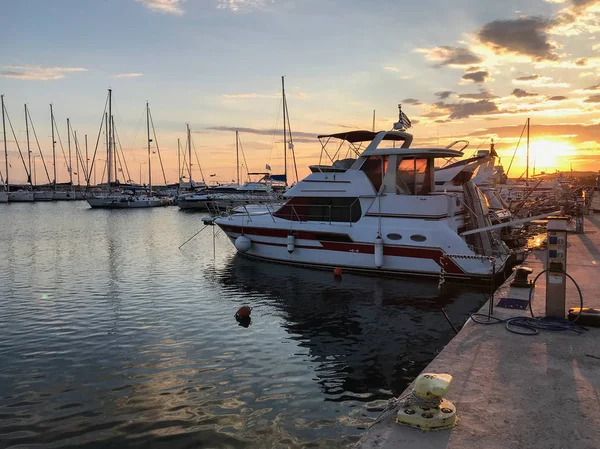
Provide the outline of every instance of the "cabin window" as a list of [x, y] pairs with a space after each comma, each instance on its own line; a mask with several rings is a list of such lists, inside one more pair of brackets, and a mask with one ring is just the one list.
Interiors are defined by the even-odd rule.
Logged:
[[345, 222], [357, 222], [360, 218], [362, 213], [359, 199], [350, 197], [294, 197], [273, 214], [276, 217], [293, 221]]
[[426, 195], [430, 193], [431, 189], [431, 164], [427, 158], [403, 158], [398, 164], [396, 170], [396, 193], [400, 194], [415, 195]]
[[363, 164], [360, 170], [364, 172], [367, 176], [372, 184], [376, 192], [379, 192], [383, 182], [383, 178], [388, 166], [388, 156], [369, 156]]

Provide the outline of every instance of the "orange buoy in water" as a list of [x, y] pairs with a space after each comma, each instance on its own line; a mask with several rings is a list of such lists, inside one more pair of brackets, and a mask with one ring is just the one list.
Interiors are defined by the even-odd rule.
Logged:
[[237, 311], [235, 315], [236, 320], [237, 319], [249, 319], [252, 308], [248, 306], [241, 306]]
[[336, 267], [333, 271], [334, 276], [339, 277], [343, 276], [342, 275], [342, 269], [340, 267]]

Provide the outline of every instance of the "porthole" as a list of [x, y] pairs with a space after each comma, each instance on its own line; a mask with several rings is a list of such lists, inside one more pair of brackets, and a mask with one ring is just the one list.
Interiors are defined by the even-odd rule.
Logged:
[[410, 239], [416, 242], [423, 242], [427, 240], [428, 239], [424, 236], [419, 234], [415, 234], [410, 236]]
[[403, 237], [399, 234], [395, 233], [388, 233], [386, 237], [390, 240], [394, 240], [395, 241], [403, 239], [401, 238]]

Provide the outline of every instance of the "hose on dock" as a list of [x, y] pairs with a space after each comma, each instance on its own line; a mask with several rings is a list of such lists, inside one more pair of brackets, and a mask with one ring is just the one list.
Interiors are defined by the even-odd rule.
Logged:
[[503, 319], [490, 315], [476, 313], [471, 315], [471, 319], [476, 323], [481, 324], [488, 325], [504, 323], [507, 331], [521, 335], [538, 335], [540, 330], [553, 331], [572, 331], [578, 333], [582, 333], [588, 329], [576, 324], [584, 307], [583, 295], [579, 286], [572, 276], [565, 272], [564, 274], [572, 281], [576, 288], [579, 296], [580, 304], [579, 312], [573, 321], [562, 318], [546, 317], [535, 317], [531, 305], [535, 284], [541, 275], [549, 271], [546, 269], [539, 273], [534, 279], [529, 293], [528, 306], [532, 317], [520, 316]]

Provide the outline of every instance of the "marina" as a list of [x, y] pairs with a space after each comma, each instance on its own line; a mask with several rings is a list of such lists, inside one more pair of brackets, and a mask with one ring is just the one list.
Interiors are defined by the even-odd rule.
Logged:
[[83, 2], [4, 1], [0, 83], [0, 449], [393, 449], [600, 449], [600, 57], [600, 0], [371, 2], [352, 0], [114, 0]]

